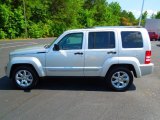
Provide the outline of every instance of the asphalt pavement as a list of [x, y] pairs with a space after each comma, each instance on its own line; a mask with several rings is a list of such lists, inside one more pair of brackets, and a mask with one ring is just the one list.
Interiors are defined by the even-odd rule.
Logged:
[[11, 41], [0, 41], [0, 120], [64, 120], [160, 120], [160, 52], [160, 41], [152, 41], [152, 61], [155, 65], [154, 73], [134, 80], [134, 83], [128, 91], [124, 92], [114, 92], [108, 89], [105, 81], [98, 79], [88, 79], [84, 78], [76, 79], [72, 78], [68, 79], [63, 78], [61, 79], [51, 79], [41, 80], [36, 88], [29, 91], [17, 90], [13, 85], [11, 81], [5, 76], [4, 67], [8, 61], [8, 56], [9, 52], [15, 49], [35, 45], [44, 44], [48, 44], [54, 39], [50, 38], [50, 39], [25, 40]]

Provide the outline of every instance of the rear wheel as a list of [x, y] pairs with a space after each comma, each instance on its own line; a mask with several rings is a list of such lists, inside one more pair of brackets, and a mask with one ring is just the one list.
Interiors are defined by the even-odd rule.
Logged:
[[133, 76], [131, 72], [132, 71], [130, 71], [126, 68], [121, 67], [117, 67], [117, 68], [112, 69], [106, 77], [107, 81], [108, 81], [109, 85], [113, 90], [118, 91], [125, 91], [130, 87], [133, 82]]
[[17, 87], [21, 89], [30, 89], [34, 87], [35, 87], [36, 84], [39, 78], [38, 77], [38, 76], [33, 68], [29, 66], [20, 66], [14, 70], [12, 76], [13, 81], [16, 86]]

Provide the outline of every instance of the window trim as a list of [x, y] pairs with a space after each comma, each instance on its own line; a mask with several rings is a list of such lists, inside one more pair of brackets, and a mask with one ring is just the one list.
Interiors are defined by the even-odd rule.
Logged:
[[[144, 47], [143, 36], [141, 32], [139, 31], [121, 31], [120, 34], [121, 38], [121, 42], [122, 44], [121, 45], [123, 49], [140, 49]], [[123, 40], [122, 35], [123, 32], [128, 32], [132, 33], [130, 32], [134, 33], [137, 32], [135, 33], [140, 33], [141, 34], [142, 42], [142, 47], [124, 47], [123, 42], [124, 44]]]
[[[89, 31], [88, 34], [88, 50], [93, 50], [94, 49], [98, 50], [107, 49], [115, 49], [116, 47], [116, 35], [115, 31], [110, 30], [108, 31]], [[96, 39], [96, 34], [94, 34], [94, 38], [93, 43], [94, 41], [93, 45], [94, 43], [93, 48], [89, 48], [89, 39], [90, 33], [103, 33], [101, 32], [106, 33], [113, 33], [114, 35], [114, 47], [110, 48], [95, 48], [96, 46], [96, 41], [95, 37]]]
[[73, 33], [69, 33], [65, 35], [59, 40], [57, 44], [59, 44], [62, 40], [63, 38], [71, 34], [82, 34], [82, 38], [81, 49], [59, 49], [62, 50], [82, 50], [83, 48], [84, 37], [84, 33], [82, 32], [75, 32]]

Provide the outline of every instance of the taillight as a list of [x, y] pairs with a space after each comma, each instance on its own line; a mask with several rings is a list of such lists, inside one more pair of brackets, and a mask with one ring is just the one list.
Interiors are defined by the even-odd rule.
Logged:
[[149, 64], [151, 61], [151, 51], [146, 51], [145, 58], [145, 64]]

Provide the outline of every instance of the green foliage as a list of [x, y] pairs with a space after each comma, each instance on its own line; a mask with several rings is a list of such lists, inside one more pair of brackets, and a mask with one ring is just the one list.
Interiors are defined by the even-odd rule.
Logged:
[[153, 19], [160, 19], [160, 11], [158, 11], [157, 14], [152, 14], [151, 17]]
[[114, 2], [110, 3], [109, 6], [108, 10], [109, 16], [109, 25], [115, 26], [116, 24], [116, 26], [120, 25], [120, 18], [121, 8], [119, 4], [120, 3]]
[[142, 19], [141, 26], [145, 26], [145, 22], [147, 18], [148, 12], [146, 10], [142, 15]]
[[1, 23], [0, 24], [0, 28], [4, 28], [7, 24], [9, 19], [10, 11], [8, 7], [4, 4], [0, 5], [0, 19]]
[[38, 24], [34, 23], [30, 23], [30, 25], [28, 29], [29, 29], [29, 37], [34, 38], [41, 38], [43, 35], [42, 23], [36, 23]]
[[151, 19], [155, 19], [155, 14], [152, 14], [151, 17]]
[[0, 31], [0, 39], [5, 39], [7, 35], [1, 28]]
[[81, 16], [79, 20], [79, 23], [84, 27], [90, 27], [94, 26], [95, 20], [93, 19], [94, 15], [94, 12], [92, 11], [90, 11], [86, 9], [87, 10], [82, 10], [81, 15], [80, 13]]
[[138, 25], [138, 23], [136, 19], [135, 18], [135, 17], [132, 12], [128, 12], [125, 10], [124, 9], [121, 13], [120, 18], [121, 16], [120, 21], [120, 25], [125, 26], [129, 26]]
[[[0, 39], [9, 38], [26, 37], [25, 29], [26, 30], [27, 28], [28, 34], [27, 32], [28, 37], [34, 38], [45, 37], [59, 36], [64, 31], [69, 29], [80, 28], [90, 27], [97, 26], [103, 26], [126, 25], [133, 25], [137, 24], [134, 16], [132, 12], [130, 12], [122, 11], [120, 5], [116, 2], [108, 3], [107, 0], [33, 0], [0, 0], [0, 22], [1, 20], [0, 29]], [[26, 18], [26, 23], [25, 20], [25, 16]]]
[[[52, 18], [54, 22], [54, 31], [56, 36], [60, 34], [65, 30], [67, 29], [71, 29], [76, 28], [80, 26], [78, 19], [80, 18], [80, 14], [79, 16], [81, 9], [82, 11], [82, 6], [83, 2], [80, 0], [69, 0], [63, 1], [60, 5], [58, 1], [57, 3], [57, 0], [53, 0], [52, 6], [53, 8], [51, 12], [53, 17]], [[72, 6], [75, 6], [76, 4], [76, 9]], [[57, 5], [58, 3], [59, 5], [59, 6]]]
[[155, 16], [156, 19], [160, 19], [160, 11], [158, 12], [157, 13]]

